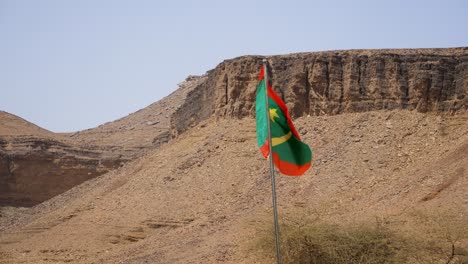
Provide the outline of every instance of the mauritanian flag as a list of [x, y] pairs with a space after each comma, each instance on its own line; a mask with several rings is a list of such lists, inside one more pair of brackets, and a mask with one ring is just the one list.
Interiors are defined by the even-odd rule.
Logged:
[[292, 122], [287, 108], [285, 104], [277, 94], [273, 90], [269, 84], [267, 90], [265, 81], [265, 70], [263, 65], [258, 78], [259, 83], [257, 87], [256, 102], [256, 116], [257, 138], [258, 144], [264, 157], [268, 157], [269, 153], [269, 149], [267, 111], [267, 107], [265, 95], [266, 89], [268, 93], [269, 111], [272, 142], [273, 161], [275, 165], [282, 174], [292, 176], [299, 176], [305, 173], [311, 167], [312, 152], [307, 144], [303, 143]]

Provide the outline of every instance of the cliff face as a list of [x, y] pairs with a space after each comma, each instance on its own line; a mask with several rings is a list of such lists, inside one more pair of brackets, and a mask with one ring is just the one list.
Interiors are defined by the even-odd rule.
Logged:
[[131, 159], [131, 153], [125, 149], [119, 148], [114, 148], [85, 144], [78, 144], [68, 139], [66, 135], [56, 134], [41, 128], [23, 119], [11, 114], [0, 111], [0, 206], [32, 206], [57, 195], [85, 181], [118, 167], [123, 163]]
[[32, 205], [50, 198], [84, 181], [118, 167], [123, 163], [140, 156], [148, 150], [156, 148], [202, 121], [214, 115], [220, 118], [254, 116], [257, 77], [263, 58], [267, 58], [270, 68], [269, 76], [274, 88], [287, 104], [293, 116], [335, 114], [386, 109], [407, 109], [421, 112], [436, 111], [466, 111], [468, 107], [468, 48], [447, 49], [331, 51], [263, 57], [259, 56], [246, 56], [224, 61], [204, 76], [187, 78], [173, 94], [147, 107], [118, 120], [104, 124], [96, 128], [69, 134], [56, 134], [38, 127], [16, 116], [0, 112], [0, 205]]
[[120, 166], [120, 164], [126, 161], [119, 156], [100, 150], [91, 150], [69, 145], [59, 141], [45, 138], [29, 137], [22, 136], [13, 138], [0, 138], [0, 205], [19, 206], [31, 206], [48, 199], [85, 181], [95, 177]]
[[408, 109], [420, 112], [439, 111], [467, 111], [468, 71], [468, 48], [454, 48], [450, 49], [383, 50], [330, 51], [265, 57], [255, 56], [247, 56], [225, 61], [208, 73], [208, 78], [189, 94], [185, 102], [173, 115], [171, 121], [172, 133], [173, 137], [214, 114], [221, 117], [241, 117], [254, 115], [255, 93], [258, 73], [263, 57], [268, 60], [270, 68], [270, 78], [274, 88], [287, 104], [293, 116], [335, 114], [386, 109]]
[[0, 206], [32, 206], [51, 198], [85, 181], [119, 167], [124, 163], [140, 156], [147, 151], [166, 143], [171, 139], [170, 126], [170, 116], [182, 102], [189, 91], [205, 78], [190, 77], [179, 85], [179, 89], [167, 97], [123, 118], [99, 126], [95, 128], [68, 134], [57, 134], [41, 128], [15, 115], [0, 111]]

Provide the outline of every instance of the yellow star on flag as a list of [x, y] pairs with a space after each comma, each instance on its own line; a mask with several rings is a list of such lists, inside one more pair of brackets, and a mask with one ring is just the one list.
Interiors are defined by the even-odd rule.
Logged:
[[272, 122], [275, 122], [275, 118], [279, 119], [280, 118], [277, 112], [279, 110], [276, 108], [270, 108], [269, 110], [270, 114], [270, 118]]

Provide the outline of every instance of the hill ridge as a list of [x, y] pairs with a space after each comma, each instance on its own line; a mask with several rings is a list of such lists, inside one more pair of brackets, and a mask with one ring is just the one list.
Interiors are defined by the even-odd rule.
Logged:
[[[65, 134], [41, 133], [66, 145], [63, 152], [57, 151], [49, 139], [25, 140], [5, 135], [0, 137], [4, 146], [18, 146], [17, 151], [0, 148], [0, 188], [5, 201], [13, 194], [21, 198], [21, 193], [33, 193], [34, 184], [25, 179], [33, 179], [32, 171], [39, 175], [54, 175], [56, 181], [70, 182], [71, 184], [54, 184], [58, 189], [53, 194], [59, 193], [82, 181], [74, 181], [74, 173], [63, 173], [56, 165], [63, 161], [82, 167], [79, 163], [81, 158], [70, 162], [74, 153], [92, 153], [92, 164], [81, 170], [82, 179], [88, 179], [128, 162], [177, 138], [185, 132], [213, 117], [219, 119], [253, 117], [256, 80], [262, 59], [267, 57], [270, 67], [270, 75], [274, 88], [287, 104], [294, 118], [382, 110], [406, 109], [419, 112], [464, 113], [468, 108], [468, 47], [443, 49], [351, 50], [329, 51], [267, 56], [243, 56], [224, 61], [202, 76], [190, 76], [180, 84], [178, 89], [163, 99], [126, 116], [91, 129]], [[32, 170], [31, 163], [23, 162], [34, 157], [48, 157]]]

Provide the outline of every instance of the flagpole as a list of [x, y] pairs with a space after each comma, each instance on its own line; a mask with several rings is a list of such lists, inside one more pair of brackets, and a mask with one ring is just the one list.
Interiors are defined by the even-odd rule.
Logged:
[[268, 132], [269, 154], [270, 170], [271, 176], [272, 198], [273, 206], [274, 220], [275, 232], [276, 248], [277, 264], [281, 264], [280, 244], [279, 235], [278, 213], [277, 210], [277, 202], [275, 182], [275, 178], [273, 158], [272, 145], [272, 140], [270, 122], [270, 117], [268, 93], [268, 76], [267, 59], [263, 58], [263, 64], [265, 83], [266, 87], [265, 91], [266, 109]]

